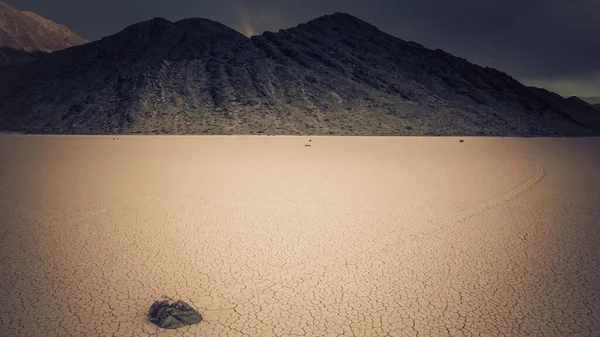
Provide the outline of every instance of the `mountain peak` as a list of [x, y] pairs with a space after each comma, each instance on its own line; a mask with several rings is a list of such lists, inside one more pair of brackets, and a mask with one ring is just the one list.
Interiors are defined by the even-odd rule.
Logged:
[[18, 63], [28, 61], [36, 57], [36, 53], [47, 53], [86, 43], [87, 41], [63, 26], [32, 12], [22, 12], [10, 6], [4, 2], [0, 1], [0, 66], [12, 63]]
[[313, 20], [309, 21], [306, 25], [316, 25], [322, 28], [328, 27], [338, 29], [353, 29], [351, 30], [359, 29], [365, 31], [370, 31], [374, 30], [379, 31], [376, 27], [356, 17], [346, 13], [341, 12], [337, 12], [332, 14], [323, 16]]
[[364, 21], [354, 16], [347, 13], [341, 12], [336, 12], [334, 13], [329, 15], [325, 15], [324, 17], [328, 17], [337, 20], [351, 21], [364, 22]]
[[203, 18], [187, 18], [179, 21], [175, 23], [177, 26], [179, 28], [186, 31], [195, 31], [196, 33], [226, 35], [246, 38], [244, 35], [229, 27], [218, 22]]
[[154, 17], [152, 19], [140, 22], [127, 26], [122, 32], [146, 31], [153, 30], [159, 30], [164, 29], [174, 24], [166, 19], [159, 17]]
[[117, 34], [103, 38], [106, 39], [112, 39], [116, 38], [128, 41], [133, 45], [143, 44], [149, 42], [165, 42], [173, 37], [173, 35], [184, 33], [191, 36], [200, 37], [215, 35], [226, 36], [245, 37], [244, 35], [220, 23], [208, 19], [200, 18], [189, 18], [174, 22], [156, 16], [155, 18], [129, 26]]
[[163, 18], [155, 17], [155, 18], [130, 25], [119, 32], [112, 35], [103, 37], [100, 41], [101, 43], [114, 46], [121, 50], [127, 48], [145, 45], [148, 43], [162, 43], [168, 41], [168, 35], [169, 31], [173, 26], [172, 22]]
[[587, 106], [588, 106], [592, 105], [581, 98], [577, 96], [571, 96], [566, 99], [576, 104]]

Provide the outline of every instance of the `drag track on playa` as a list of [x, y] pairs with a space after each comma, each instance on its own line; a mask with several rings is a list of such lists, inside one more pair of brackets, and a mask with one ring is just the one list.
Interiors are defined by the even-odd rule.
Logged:
[[[468, 336], [490, 335], [565, 336], [596, 336], [600, 334], [600, 166], [600, 138], [465, 138], [462, 144], [457, 137], [168, 136], [42, 136], [0, 135], [0, 336]], [[144, 316], [153, 300], [163, 294], [190, 302], [202, 312], [204, 319], [200, 324], [176, 330], [157, 329]]]

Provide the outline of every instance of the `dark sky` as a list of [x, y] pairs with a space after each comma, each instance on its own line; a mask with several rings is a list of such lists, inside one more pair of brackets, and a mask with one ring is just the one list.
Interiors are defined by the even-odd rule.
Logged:
[[30, 10], [50, 19], [66, 25], [79, 34], [91, 40], [115, 33], [130, 24], [156, 17], [163, 17], [173, 21], [189, 17], [203, 17], [218, 21], [246, 34], [284, 29], [326, 14], [345, 12], [360, 18], [395, 36], [420, 43], [430, 48], [439, 48], [478, 64], [497, 68], [528, 84], [545, 87], [565, 95], [600, 96], [600, 0], [279, 0], [101, 0], [5, 0], [19, 10]]

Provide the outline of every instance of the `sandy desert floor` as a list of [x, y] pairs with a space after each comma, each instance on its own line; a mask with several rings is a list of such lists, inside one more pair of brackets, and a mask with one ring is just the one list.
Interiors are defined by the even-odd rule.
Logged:
[[[40, 136], [0, 135], [0, 336], [300, 336], [600, 336], [600, 138], [556, 139], [475, 138], [447, 138], [211, 136]], [[190, 302], [205, 315], [202, 323], [177, 330], [160, 330], [146, 320], [146, 313], [153, 300], [163, 294]]]

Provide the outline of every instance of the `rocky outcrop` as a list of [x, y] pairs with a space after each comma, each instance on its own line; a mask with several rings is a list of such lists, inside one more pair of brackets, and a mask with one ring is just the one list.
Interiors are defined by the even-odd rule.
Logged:
[[163, 296], [153, 303], [148, 313], [148, 318], [151, 322], [164, 329], [176, 329], [185, 326], [200, 323], [202, 319], [202, 317], [200, 313], [190, 305], [180, 300], [176, 301], [166, 296]]

